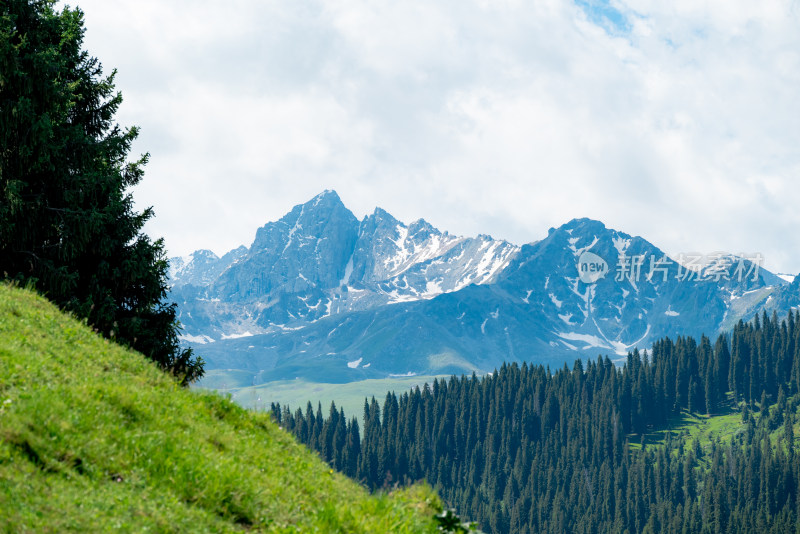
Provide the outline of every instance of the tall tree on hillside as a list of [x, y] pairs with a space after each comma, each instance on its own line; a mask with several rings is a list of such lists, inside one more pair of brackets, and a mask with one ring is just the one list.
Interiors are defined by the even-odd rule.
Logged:
[[167, 264], [162, 240], [152, 241], [141, 230], [153, 213], [151, 209], [136, 213], [129, 189], [141, 181], [147, 154], [136, 161], [128, 161], [128, 153], [137, 134], [137, 128], [121, 129], [113, 120], [122, 99], [114, 87], [114, 72], [104, 76], [100, 63], [83, 49], [83, 13], [78, 9], [54, 10], [55, 0], [5, 0], [0, 3], [0, 277], [31, 283], [55, 303], [83, 318], [104, 335], [135, 348], [187, 383], [202, 375], [202, 361], [178, 346], [175, 304], [165, 303]]

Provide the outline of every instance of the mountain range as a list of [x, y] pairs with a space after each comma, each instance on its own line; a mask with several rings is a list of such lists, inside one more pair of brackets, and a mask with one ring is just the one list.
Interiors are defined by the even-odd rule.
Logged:
[[647, 348], [663, 336], [717, 334], [761, 312], [781, 314], [800, 304], [800, 277], [773, 274], [762, 267], [758, 255], [669, 256], [645, 239], [614, 230], [595, 220], [577, 218], [549, 231], [545, 238], [520, 246], [485, 235], [464, 238], [440, 231], [422, 219], [406, 224], [379, 208], [359, 221], [334, 191], [326, 191], [257, 230], [251, 247], [239, 247], [219, 257], [207, 249], [170, 259], [171, 298], [178, 302], [183, 341], [206, 361], [206, 369], [238, 369], [253, 373], [254, 383], [297, 378], [323, 382], [346, 382], [370, 378], [491, 371], [505, 360], [529, 361], [557, 366], [575, 359]]

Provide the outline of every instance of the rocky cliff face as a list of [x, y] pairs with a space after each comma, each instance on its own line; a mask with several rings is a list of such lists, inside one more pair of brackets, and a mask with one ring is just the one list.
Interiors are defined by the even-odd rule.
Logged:
[[172, 295], [180, 305], [180, 319], [185, 328], [187, 339], [225, 339], [244, 335], [299, 328], [324, 317], [395, 303], [429, 299], [443, 293], [458, 290], [472, 283], [486, 283], [494, 279], [518, 252], [519, 247], [487, 236], [464, 238], [441, 232], [422, 219], [406, 225], [379, 208], [359, 222], [334, 191], [326, 191], [304, 204], [296, 206], [285, 216], [258, 229], [254, 242], [249, 248], [242, 247], [219, 258], [209, 251], [198, 251], [188, 258], [172, 258], [171, 265]]
[[[644, 239], [606, 228], [601, 222], [578, 218], [550, 232], [547, 238], [523, 248], [517, 259], [506, 272], [499, 285], [524, 301], [529, 313], [537, 313], [543, 317], [554, 336], [550, 346], [579, 350], [594, 348], [624, 354], [635, 347], [645, 347], [662, 336], [717, 334], [732, 319], [748, 315], [730, 305], [747, 294], [756, 301], [766, 299], [770, 292], [786, 285], [782, 280], [744, 258], [724, 256], [703, 267], [689, 265], [691, 258], [673, 259]], [[586, 277], [595, 265], [603, 268], [595, 277]]]
[[172, 296], [178, 303], [186, 341], [213, 367], [255, 370], [263, 380], [300, 377], [342, 381], [395, 374], [488, 371], [505, 360], [525, 360], [558, 364], [578, 357], [625, 353], [667, 335], [713, 335], [760, 311], [784, 313], [800, 303], [800, 288], [762, 269], [753, 259], [722, 255], [701, 266], [691, 258], [671, 258], [646, 240], [607, 228], [597, 220], [577, 219], [551, 231], [544, 239], [520, 247], [488, 236], [460, 237], [438, 230], [422, 219], [406, 225], [379, 208], [359, 222], [333, 191], [327, 191], [259, 229], [250, 248], [241, 247], [219, 258], [206, 250], [171, 260]]

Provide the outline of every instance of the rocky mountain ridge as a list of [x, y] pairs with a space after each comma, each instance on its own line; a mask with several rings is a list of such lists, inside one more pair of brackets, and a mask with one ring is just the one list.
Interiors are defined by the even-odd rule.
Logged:
[[550, 231], [545, 238], [521, 247], [489, 236], [459, 237], [438, 230], [422, 219], [406, 225], [379, 208], [359, 221], [332, 191], [326, 191], [258, 230], [253, 245], [236, 249], [219, 258], [207, 251], [198, 251], [189, 259], [171, 259], [172, 297], [178, 302], [185, 340], [214, 368], [247, 369], [262, 381], [300, 377], [336, 381], [414, 374], [488, 372], [505, 360], [522, 360], [561, 364], [582, 355], [588, 357], [645, 348], [662, 336], [716, 334], [761, 311], [781, 313], [800, 304], [799, 277], [791, 283], [761, 267], [759, 258], [718, 254], [711, 258], [672, 258], [646, 240], [607, 228], [599, 221], [578, 218]]

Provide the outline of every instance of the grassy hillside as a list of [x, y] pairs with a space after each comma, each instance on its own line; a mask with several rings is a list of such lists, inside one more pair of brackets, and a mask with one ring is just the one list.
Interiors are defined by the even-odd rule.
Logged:
[[[729, 444], [737, 437], [746, 432], [746, 425], [743, 421], [741, 409], [743, 404], [739, 403], [736, 410], [728, 410], [725, 414], [711, 415], [692, 413], [684, 410], [679, 417], [672, 418], [669, 425], [660, 430], [645, 434], [646, 447], [664, 446], [666, 442], [665, 438], [669, 434], [680, 439], [673, 441], [674, 448], [680, 446], [684, 455], [693, 448], [696, 440], [700, 449], [704, 451], [710, 449], [713, 442]], [[769, 405], [769, 414], [774, 415], [779, 412], [784, 416], [790, 414], [794, 417], [792, 427], [796, 436], [800, 435], [800, 396], [792, 396], [787, 399], [788, 407], [781, 411], [777, 405]], [[776, 426], [769, 433], [773, 444], [781, 442], [784, 430], [783, 426]], [[641, 435], [628, 435], [631, 450], [641, 450]], [[764, 416], [760, 411], [760, 405], [756, 403], [757, 410], [749, 412], [755, 423], [759, 424]], [[797, 436], [792, 446], [797, 447]]]
[[[706, 448], [714, 441], [729, 442], [733, 436], [742, 431], [741, 414], [736, 411], [728, 410], [723, 414], [709, 415], [690, 412], [686, 410], [682, 410], [679, 416], [671, 417], [668, 424], [662, 428], [645, 434], [644, 441], [647, 447], [665, 446], [667, 435], [685, 438], [683, 446], [691, 446], [695, 440], [699, 441], [700, 446]], [[642, 436], [638, 434], [630, 434], [626, 437], [630, 440], [630, 450], [641, 450]]]
[[373, 496], [357, 484], [336, 473], [263, 414], [254, 414], [215, 394], [182, 389], [139, 354], [110, 343], [31, 292], [0, 284], [0, 531], [19, 532], [107, 531], [166, 531], [231, 532], [247, 530], [283, 532], [436, 532], [433, 516], [440, 509], [439, 500], [427, 486], [418, 486], [388, 495]]

